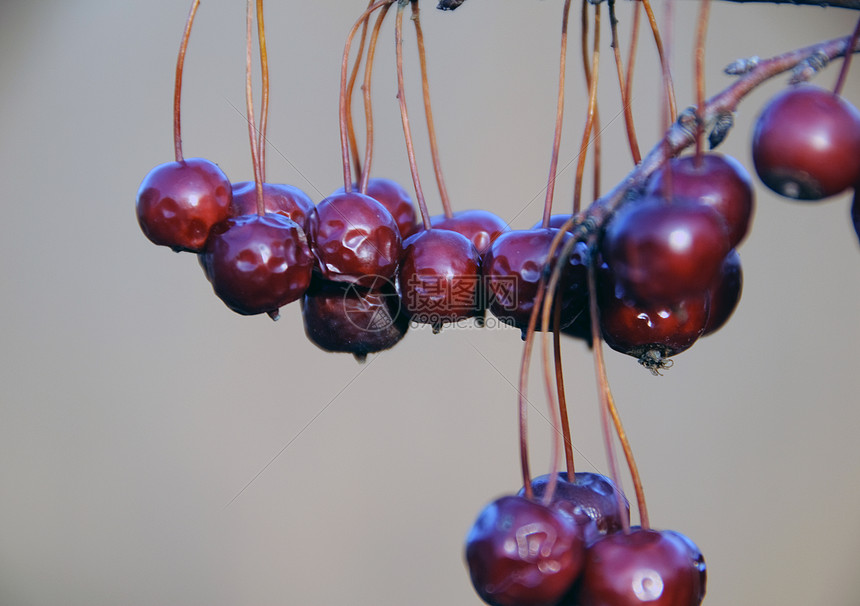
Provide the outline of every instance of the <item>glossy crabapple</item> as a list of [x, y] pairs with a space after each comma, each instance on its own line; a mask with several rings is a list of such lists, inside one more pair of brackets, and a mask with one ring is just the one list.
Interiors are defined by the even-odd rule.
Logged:
[[479, 254], [470, 240], [461, 234], [452, 231], [432, 228], [425, 231], [420, 231], [405, 240], [398, 279], [403, 306], [407, 313], [417, 321], [432, 325], [437, 332], [443, 324], [462, 319], [479, 316], [484, 312], [481, 294], [481, 262]]
[[616, 279], [611, 269], [604, 262], [598, 271], [597, 290], [602, 335], [605, 341], [612, 349], [638, 358], [642, 365], [654, 372], [668, 365], [665, 359], [689, 349], [703, 333], [709, 317], [709, 300], [707, 291], [681, 300], [672, 305], [642, 303], [629, 297]]
[[860, 180], [860, 111], [842, 97], [826, 89], [806, 84], [789, 87], [770, 100], [759, 115], [754, 128], [752, 140], [752, 154], [756, 172], [766, 186], [785, 197], [802, 200], [820, 200], [843, 192]]
[[698, 606], [704, 598], [706, 575], [705, 563], [700, 551], [691, 540], [677, 532], [634, 528], [628, 533], [617, 533], [606, 535], [588, 547], [581, 577], [576, 589], [574, 602], [580, 606]]
[[201, 158], [190, 158], [182, 160], [164, 163], [153, 168], [142, 181], [137, 193], [136, 210], [139, 224], [144, 234], [155, 244], [167, 246], [176, 251], [201, 252], [214, 225], [228, 218], [232, 199], [231, 184], [221, 169], [211, 161]]
[[[308, 195], [297, 187], [288, 184], [262, 183], [263, 207], [265, 213], [274, 212], [284, 215], [299, 225], [306, 235], [309, 231], [311, 214], [315, 212], [314, 203]], [[231, 216], [237, 216], [257, 213], [257, 193], [255, 181], [244, 181], [232, 184], [232, 193]]]
[[703, 153], [699, 156], [691, 155], [671, 159], [652, 176], [648, 183], [647, 192], [650, 196], [697, 202], [714, 208], [724, 220], [728, 233], [730, 247], [737, 247], [748, 232], [754, 209], [754, 196], [751, 177], [744, 167], [734, 158], [716, 153]]
[[[488, 308], [499, 319], [521, 329], [526, 329], [535, 302], [542, 275], [548, 279], [547, 258], [551, 244], [559, 230], [552, 228], [539, 228], [526, 230], [515, 230], [501, 234], [492, 244], [483, 259], [483, 269], [487, 291]], [[575, 245], [562, 270], [557, 296], [561, 297], [561, 327], [569, 325], [587, 306], [587, 246], [581, 242]], [[563, 245], [573, 236], [565, 232], [555, 253], [556, 260]], [[541, 315], [537, 319], [536, 329], [541, 328]]]
[[[550, 505], [551, 508], [562, 510], [573, 516], [585, 515], [594, 525], [594, 533], [589, 534], [587, 526], [583, 525], [586, 543], [590, 543], [601, 535], [620, 531], [624, 526], [624, 518], [629, 526], [630, 516], [629, 502], [610, 478], [601, 474], [589, 472], [575, 472], [573, 481], [569, 480], [568, 472], [559, 472], [557, 476], [556, 484]], [[536, 501], [543, 497], [550, 483], [550, 475], [546, 474], [532, 479], [531, 485]], [[520, 489], [520, 496], [524, 495], [524, 489]], [[619, 500], [622, 506], [619, 509]]]
[[465, 555], [472, 582], [478, 595], [491, 606], [554, 606], [566, 595], [581, 572], [584, 553], [584, 544], [580, 528], [571, 516], [520, 496], [505, 496], [494, 501], [483, 509], [467, 535]]
[[625, 205], [610, 222], [604, 234], [601, 249], [604, 261], [612, 269], [617, 281], [626, 291], [628, 295], [642, 302], [671, 306], [691, 297], [703, 295], [713, 282], [730, 248], [725, 223], [717, 211], [705, 204], [677, 200], [668, 201], [659, 197], [647, 197]]
[[280, 307], [300, 298], [310, 285], [313, 267], [313, 258], [303, 230], [293, 221], [278, 213], [269, 213], [262, 215], [252, 214], [231, 218], [214, 226], [201, 260], [215, 293], [231, 310], [244, 315], [267, 313], [276, 320]]
[[474, 209], [454, 212], [451, 218], [443, 215], [431, 217], [431, 223], [434, 228], [443, 229], [457, 232], [467, 237], [473, 244], [481, 256], [490, 248], [490, 245], [502, 234], [511, 230], [508, 224], [497, 215], [488, 211], [479, 209]]
[[367, 355], [391, 348], [402, 339], [409, 327], [409, 317], [402, 311], [399, 297], [392, 283], [379, 277], [379, 283], [368, 288], [355, 285], [328, 281], [316, 276], [302, 299], [302, 313], [306, 337], [324, 351], [351, 353], [361, 362]]
[[325, 279], [368, 286], [376, 281], [379, 276], [389, 280], [394, 277], [402, 249], [402, 241], [397, 224], [391, 214], [380, 202], [369, 196], [354, 192], [330, 195], [317, 205], [317, 212], [312, 214], [309, 238], [319, 271]]
[[[405, 188], [394, 180], [383, 178], [369, 178], [365, 193], [379, 202], [390, 212], [398, 226], [402, 239], [404, 239], [413, 233], [416, 228], [416, 213], [414, 204], [409, 194]], [[335, 193], [344, 193], [345, 189], [341, 187]], [[358, 191], [358, 184], [353, 184], [353, 191]]]

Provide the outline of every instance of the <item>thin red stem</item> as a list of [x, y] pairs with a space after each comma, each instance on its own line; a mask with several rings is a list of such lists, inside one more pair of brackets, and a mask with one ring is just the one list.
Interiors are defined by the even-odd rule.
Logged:
[[561, 423], [564, 446], [566, 469], [569, 481], [573, 481], [575, 470], [569, 415], [567, 405], [564, 384], [561, 349], [561, 339], [560, 330], [562, 301], [559, 297], [554, 304], [553, 348], [554, 366], [556, 381], [556, 389], [558, 401], [559, 415]]
[[625, 92], [627, 100], [624, 105], [625, 117], [625, 122], [627, 126], [627, 134], [631, 149], [634, 165], [638, 164], [641, 160], [641, 154], [633, 122], [632, 105], [632, 88], [636, 51], [638, 47], [639, 32], [641, 17], [641, 2], [635, 2], [630, 45], [625, 78]]
[[403, 71], [402, 38], [403, 5], [398, 5], [395, 30], [396, 58], [398, 89], [398, 97], [410, 169], [416, 194], [416, 198], [422, 218], [425, 230], [431, 230], [430, 216], [424, 197], [416, 164], [413, 145], [406, 104]]
[[254, 176], [256, 188], [256, 200], [257, 214], [262, 216], [265, 212], [263, 200], [261, 167], [254, 114], [254, 110], [252, 90], [252, 53], [253, 39], [252, 26], [254, 15], [254, 0], [247, 0], [246, 33], [247, 40], [246, 45], [246, 80], [245, 84], [247, 117]]
[[181, 129], [181, 94], [184, 64], [185, 56], [195, 15], [201, 0], [193, 0], [181, 41], [177, 59], [175, 78], [173, 118], [175, 158], [176, 162], [182, 162], [183, 160]]
[[573, 214], [578, 213], [580, 209], [583, 177], [589, 142], [595, 120], [597, 101], [597, 92], [599, 65], [600, 19], [600, 5], [596, 4], [594, 8], [594, 28], [592, 58], [592, 64], [590, 70], [586, 75], [589, 88], [589, 100], [587, 112], [587, 117], [579, 154], [574, 185], [573, 202]]
[[454, 216], [443, 174], [432, 111], [429, 85], [427, 64], [423, 30], [420, 23], [420, 14], [417, 0], [411, 0], [412, 20], [415, 28], [421, 74], [424, 106], [430, 147], [435, 176], [445, 217], [450, 218]]
[[[369, 19], [370, 15], [366, 15], [362, 24], [358, 50], [349, 79], [347, 97], [347, 127], [349, 144], [353, 162], [356, 172], [356, 179], [362, 174], [362, 166], [354, 126], [352, 111], [352, 98], [355, 84], [363, 56]], [[374, 0], [369, 0], [368, 7], [372, 5]], [[367, 110], [366, 101], [365, 103], [365, 113]]]
[[655, 15], [653, 11], [649, 0], [640, 0], [645, 8], [657, 49], [662, 71], [664, 87], [669, 116], [669, 122], [674, 123], [677, 118], [677, 110], [673, 83], [666, 53]]
[[702, 161], [702, 141], [704, 134], [704, 123], [702, 119], [705, 103], [705, 42], [709, 16], [710, 0], [701, 0], [699, 17], [697, 27], [695, 57], [695, 71], [697, 110], [696, 160], [698, 166]]
[[349, 143], [347, 109], [348, 93], [347, 76], [349, 64], [349, 56], [353, 39], [359, 27], [368, 19], [370, 14], [381, 6], [393, 3], [394, 0], [380, 0], [367, 8], [355, 23], [348, 34], [345, 44], [341, 69], [341, 80], [339, 102], [339, 123], [341, 142], [344, 186], [344, 191], [348, 193], [352, 191], [352, 181]]
[[258, 35], [261, 69], [261, 82], [262, 92], [260, 122], [259, 128], [258, 139], [260, 171], [261, 182], [265, 182], [266, 176], [266, 145], [267, 141], [266, 136], [268, 116], [269, 94], [269, 74], [263, 8], [263, 0], [257, 0], [257, 15]]
[[558, 81], [557, 110], [549, 173], [542, 219], [542, 227], [549, 227], [556, 180], [563, 121], [565, 90], [566, 60], [569, 16], [571, 0], [565, 0], [563, 8], [559, 76]]
[[[632, 109], [627, 90], [627, 84], [624, 77], [624, 70], [621, 55], [620, 43], [618, 39], [617, 19], [615, 13], [615, 0], [609, 0], [608, 4], [609, 8], [610, 25], [612, 41], [611, 46], [614, 55], [617, 75], [628, 141], [635, 164], [638, 162], [638, 145], [636, 142], [635, 130], [633, 122]], [[595, 199], [599, 197], [599, 193], [595, 192]], [[635, 4], [637, 11], [639, 7], [638, 3]], [[597, 181], [597, 173], [594, 180]], [[598, 133], [601, 131], [598, 126]], [[595, 162], [596, 165], [600, 163]]]
[[[850, 65], [853, 53], [846, 53], [845, 57], [840, 70], [834, 89], [834, 94], [840, 95], [846, 79]], [[858, 21], [852, 34], [849, 43], [848, 48], [855, 48], [860, 37], [860, 18]]]
[[[619, 511], [624, 511], [624, 504], [621, 497], [622, 487], [618, 466], [613, 446], [613, 438], [610, 428], [607, 395], [609, 388], [604, 371], [605, 367], [603, 358], [602, 343], [602, 338], [599, 321], [599, 309], [597, 304], [595, 272], [594, 261], [589, 264], [588, 278], [589, 290], [589, 301], [591, 317], [591, 329], [593, 344], [592, 348], [600, 402], [601, 422], [604, 443], [611, 477], [617, 489], [616, 494], [617, 505]], [[629, 522], [626, 516], [622, 516], [622, 529], [625, 534], [630, 533]]]
[[381, 8], [373, 28], [368, 46], [364, 77], [362, 88], [365, 113], [366, 136], [364, 165], [360, 176], [359, 189], [360, 193], [366, 193], [369, 181], [373, 155], [374, 135], [374, 127], [372, 105], [372, 95], [371, 90], [372, 74], [375, 58], [375, 53], [382, 24], [391, 6], [390, 4]]

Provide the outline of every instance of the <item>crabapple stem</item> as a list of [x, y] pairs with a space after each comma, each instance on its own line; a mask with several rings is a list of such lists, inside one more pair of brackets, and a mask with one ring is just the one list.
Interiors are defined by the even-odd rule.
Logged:
[[453, 215], [449, 196], [442, 171], [431, 104], [426, 55], [423, 31], [420, 22], [420, 16], [418, 0], [411, 0], [412, 19], [415, 29], [421, 74], [424, 106], [430, 147], [435, 176], [445, 217], [450, 219]]
[[[629, 97], [627, 89], [628, 83], [625, 82], [623, 65], [621, 55], [621, 51], [617, 33], [617, 19], [615, 15], [615, 0], [608, 1], [612, 42], [611, 46], [614, 56], [622, 106], [627, 133], [627, 137], [634, 163], [638, 163], [640, 157], [633, 124], [632, 105], [629, 101]], [[637, 2], [634, 9], [638, 15], [640, 4]]]
[[368, 7], [355, 23], [349, 32], [346, 39], [341, 68], [341, 80], [339, 102], [339, 122], [343, 168], [344, 190], [347, 194], [352, 192], [352, 181], [348, 135], [347, 103], [348, 95], [347, 77], [349, 62], [349, 56], [353, 39], [359, 27], [368, 19], [371, 13], [382, 6], [392, 4], [395, 0], [379, 0]]
[[261, 71], [261, 110], [258, 137], [260, 172], [261, 181], [265, 183], [266, 177], [266, 146], [267, 142], [266, 135], [268, 116], [269, 94], [269, 75], [263, 4], [263, 0], [257, 0], [256, 12], [257, 18]]
[[582, 182], [589, 141], [594, 126], [597, 110], [597, 93], [599, 62], [600, 22], [600, 4], [595, 4], [594, 9], [594, 31], [592, 57], [592, 65], [590, 69], [586, 68], [586, 77], [589, 90], [589, 98], [586, 121], [579, 153], [573, 195], [573, 212], [578, 213], [580, 209]]
[[[601, 413], [601, 423], [609, 468], [611, 477], [617, 489], [616, 494], [616, 500], [619, 511], [623, 511], [623, 503], [621, 497], [621, 486], [617, 463], [612, 445], [613, 441], [609, 425], [608, 399], [609, 387], [605, 374], [605, 366], [603, 358], [603, 345], [599, 321], [599, 308], [597, 302], [595, 272], [596, 274], [595, 259], [589, 259], [588, 278], [589, 302], [591, 318], [591, 327], [593, 346], [593, 356], [595, 368], [595, 375], [597, 379]], [[625, 534], [630, 532], [629, 523], [626, 516], [622, 516], [622, 529]]]
[[181, 129], [181, 96], [182, 80], [185, 56], [195, 15], [201, 0], [193, 0], [181, 41], [177, 59], [175, 79], [173, 116], [175, 158], [176, 162], [183, 161]]
[[641, 154], [634, 126], [631, 99], [633, 77], [636, 51], [638, 47], [639, 32], [641, 17], [641, 2], [635, 2], [634, 7], [633, 20], [630, 45], [625, 80], [624, 91], [625, 95], [624, 107], [625, 121], [628, 139], [631, 149], [634, 165], [638, 164], [641, 160]]
[[561, 349], [560, 325], [561, 321], [561, 298], [555, 301], [554, 312], [553, 349], [558, 405], [564, 443], [566, 470], [569, 478], [574, 478], [575, 470], [569, 415], [567, 407], [564, 383]]
[[697, 166], [701, 166], [702, 158], [702, 141], [704, 134], [704, 124], [702, 119], [705, 103], [705, 77], [704, 72], [705, 64], [705, 41], [709, 16], [710, 0], [701, 0], [696, 39], [695, 62], [695, 72], [697, 107], [697, 117], [696, 150], [695, 161]]
[[542, 219], [542, 226], [548, 229], [550, 220], [556, 179], [563, 120], [564, 106], [566, 62], [569, 15], [571, 0], [565, 0], [563, 8], [561, 44], [558, 86], [557, 110], [553, 143], [547, 187]]
[[250, 143], [257, 198], [256, 203], [258, 216], [265, 214], [262, 189], [262, 169], [260, 159], [254, 113], [252, 89], [252, 44], [253, 40], [252, 27], [254, 15], [254, 0], [247, 0], [246, 29], [246, 80], [245, 84], [247, 117]]
[[[850, 66], [851, 58], [854, 53], [846, 53], [834, 89], [834, 94], [840, 95]], [[860, 37], [860, 20], [859, 18], [849, 42], [848, 48], [855, 48], [859, 37]]]
[[364, 165], [360, 171], [359, 192], [366, 193], [369, 181], [372, 162], [374, 138], [374, 132], [371, 89], [372, 75], [376, 49], [381, 26], [391, 6], [389, 4], [382, 7], [375, 23], [368, 46], [364, 77], [362, 88], [365, 113], [366, 136]]
[[430, 216], [426, 204], [420, 182], [411, 134], [406, 103], [403, 71], [402, 40], [402, 25], [404, 5], [399, 4], [397, 10], [395, 31], [396, 63], [398, 90], [398, 98], [409, 164], [417, 201], [425, 230], [431, 230]]
[[658, 24], [649, 0], [641, 0], [642, 4], [645, 9], [651, 27], [661, 66], [663, 76], [663, 80], [670, 120], [673, 124], [677, 119], [677, 110], [674, 89], [668, 62], [662, 38], [660, 34]]
[[[355, 134], [352, 112], [352, 97], [364, 50], [369, 19], [369, 15], [367, 15], [364, 20], [361, 27], [361, 34], [359, 42], [359, 46], [349, 79], [347, 97], [346, 103], [347, 107], [347, 127], [348, 139], [352, 157], [358, 178], [362, 173], [362, 166], [359, 154], [357, 140]], [[369, 0], [368, 7], [373, 4], [373, 0]], [[365, 114], [367, 111], [367, 106], [365, 100]]]

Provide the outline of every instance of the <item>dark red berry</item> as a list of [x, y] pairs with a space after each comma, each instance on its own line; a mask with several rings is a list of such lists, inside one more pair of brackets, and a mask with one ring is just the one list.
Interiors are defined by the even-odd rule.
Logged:
[[689, 297], [671, 306], [638, 302], [627, 297], [623, 289], [614, 278], [610, 269], [603, 263], [598, 275], [598, 298], [602, 335], [608, 345], [615, 350], [635, 357], [654, 373], [667, 366], [665, 359], [689, 348], [703, 333], [709, 314], [707, 292], [695, 297]]
[[644, 302], [673, 305], [691, 296], [701, 296], [710, 287], [730, 249], [724, 221], [714, 209], [704, 204], [685, 202], [667, 202], [659, 198], [649, 197], [626, 205], [610, 223], [604, 236], [602, 248], [604, 261], [612, 268], [617, 280], [630, 296]]
[[725, 259], [717, 278], [709, 291], [709, 316], [702, 336], [712, 334], [724, 326], [738, 305], [741, 295], [743, 278], [740, 257], [734, 248]]
[[357, 284], [363, 286], [371, 286], [379, 276], [388, 280], [394, 277], [401, 252], [401, 237], [396, 223], [388, 210], [379, 202], [368, 196], [353, 192], [332, 195], [322, 201], [317, 207], [317, 212], [311, 215], [310, 239], [313, 253], [316, 257], [318, 269], [325, 279]]
[[698, 606], [702, 602], [705, 592], [705, 564], [700, 552], [690, 540], [675, 532], [662, 532], [637, 528], [628, 534], [620, 533], [606, 535], [588, 547], [581, 579], [577, 587], [576, 602], [579, 606]]
[[729, 245], [734, 248], [742, 241], [748, 231], [754, 207], [754, 197], [751, 177], [744, 167], [734, 158], [715, 153], [703, 153], [700, 157], [690, 156], [672, 159], [652, 176], [647, 189], [648, 194], [659, 198], [696, 202], [710, 206], [725, 220], [729, 238]]
[[215, 292], [232, 310], [244, 315], [268, 313], [276, 320], [278, 308], [301, 297], [310, 285], [313, 266], [313, 259], [304, 233], [296, 223], [281, 214], [270, 213], [263, 215], [244, 215], [228, 219], [214, 227], [201, 260]]
[[399, 284], [404, 308], [415, 321], [432, 325], [437, 330], [445, 323], [480, 315], [483, 311], [481, 292], [480, 258], [473, 244], [464, 236], [456, 232], [434, 228], [426, 231], [420, 231], [405, 240], [399, 273]]
[[508, 224], [502, 219], [496, 215], [484, 210], [475, 209], [455, 212], [451, 218], [447, 218], [443, 215], [433, 217], [430, 222], [434, 228], [450, 230], [461, 234], [469, 238], [481, 256], [487, 251], [493, 241], [503, 233], [510, 231]]
[[[284, 184], [262, 183], [264, 212], [282, 214], [297, 223], [307, 235], [310, 224], [310, 216], [315, 210], [314, 204], [308, 195], [298, 188], [291, 185]], [[233, 198], [231, 208], [231, 216], [257, 214], [257, 201], [256, 184], [252, 181], [245, 181], [232, 184]]]
[[519, 496], [506, 496], [495, 501], [484, 508], [469, 532], [466, 541], [466, 559], [472, 582], [479, 596], [491, 606], [555, 606], [569, 590], [581, 572], [584, 546], [579, 527], [570, 516]]
[[389, 349], [402, 339], [409, 327], [408, 317], [401, 310], [400, 299], [393, 284], [381, 278], [373, 289], [315, 278], [302, 300], [302, 313], [306, 335], [312, 342], [325, 351], [352, 353], [359, 361], [363, 361], [367, 354]]
[[190, 158], [182, 161], [164, 163], [151, 170], [146, 176], [139, 187], [136, 204], [137, 217], [142, 231], [155, 244], [167, 246], [177, 251], [202, 252], [213, 225], [229, 218], [232, 195], [230, 182], [218, 166], [210, 161], [200, 158]]
[[752, 152], [755, 169], [765, 185], [785, 197], [803, 200], [817, 200], [838, 194], [857, 183], [860, 178], [860, 111], [840, 96], [825, 89], [809, 85], [801, 85], [786, 89], [771, 99], [758, 117], [753, 133]]
[[[412, 234], [416, 226], [416, 213], [414, 204], [407, 190], [398, 183], [392, 180], [383, 178], [369, 178], [366, 194], [379, 202], [390, 212], [398, 226], [400, 232], [403, 239]], [[358, 184], [353, 184], [353, 191], [358, 191]], [[335, 193], [344, 193], [344, 188], [340, 188]]]
[[[489, 310], [501, 320], [522, 329], [527, 327], [536, 297], [541, 276], [549, 277], [546, 268], [549, 249], [558, 229], [538, 229], [508, 231], [497, 238], [484, 256], [483, 265]], [[557, 294], [562, 300], [561, 327], [568, 326], [587, 306], [587, 246], [580, 241], [574, 247], [561, 274]], [[555, 254], [556, 260], [564, 244], [573, 236], [565, 232]], [[535, 328], [541, 329], [541, 318], [539, 314]]]
[[[575, 472], [573, 482], [569, 481], [567, 472], [560, 472], [558, 476], [555, 490], [550, 507], [561, 510], [575, 517], [585, 515], [593, 522], [597, 535], [585, 536], [587, 544], [602, 534], [617, 532], [623, 528], [623, 519], [626, 519], [629, 527], [630, 513], [629, 504], [625, 496], [616, 487], [610, 478], [600, 474], [588, 472]], [[541, 499], [545, 493], [550, 482], [550, 475], [544, 475], [533, 479], [531, 484], [535, 500]], [[618, 495], [624, 508], [619, 510]], [[525, 491], [521, 490], [520, 495]]]

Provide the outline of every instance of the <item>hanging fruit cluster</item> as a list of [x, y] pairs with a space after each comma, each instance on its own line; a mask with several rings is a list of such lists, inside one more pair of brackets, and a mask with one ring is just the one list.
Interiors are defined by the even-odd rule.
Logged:
[[[265, 313], [276, 319], [282, 306], [299, 300], [307, 338], [326, 351], [352, 353], [358, 358], [393, 347], [414, 323], [430, 324], [435, 332], [454, 322], [493, 319], [520, 328], [525, 342], [519, 390], [520, 442], [523, 486], [518, 493], [497, 498], [482, 511], [467, 535], [465, 557], [475, 590], [484, 601], [495, 606], [697, 605], [704, 599], [706, 575], [703, 555], [692, 541], [676, 531], [651, 529], [639, 474], [609, 388], [601, 344], [630, 355], [656, 375], [672, 364], [671, 358], [725, 325], [741, 298], [742, 274], [738, 248], [749, 233], [755, 205], [752, 178], [736, 159], [702, 148], [705, 135], [713, 149], [728, 135], [737, 105], [757, 84], [793, 69], [792, 84], [772, 99], [760, 113], [751, 141], [755, 172], [766, 186], [792, 200], [821, 200], [855, 189], [851, 218], [860, 239], [860, 113], [841, 93], [852, 53], [857, 51], [860, 23], [851, 35], [765, 60], [740, 60], [726, 69], [738, 79], [718, 95], [705, 99], [703, 63], [709, 0], [701, 2], [696, 55], [696, 106], [678, 113], [666, 54], [649, 0], [636, 0], [631, 9], [634, 41], [643, 10], [650, 22], [663, 76], [666, 135], [643, 157], [640, 152], [630, 109], [634, 44], [625, 70], [617, 44], [613, 44], [633, 170], [614, 189], [601, 196], [596, 178], [592, 204], [581, 208], [584, 162], [600, 129], [597, 102], [602, 2], [583, 2], [583, 20], [592, 24], [593, 50], [583, 49], [589, 101], [570, 213], [552, 214], [563, 118], [569, 1], [563, 5], [558, 105], [545, 204], [541, 220], [530, 229], [514, 229], [488, 209], [452, 210], [442, 173], [431, 108], [424, 45], [417, 0], [372, 0], [348, 33], [341, 70], [339, 112], [344, 187], [316, 204], [297, 187], [266, 182], [265, 165], [268, 78], [262, 0], [248, 1], [245, 89], [254, 180], [232, 183], [215, 163], [200, 158], [184, 159], [181, 149], [180, 104], [183, 63], [198, 0], [193, 1], [177, 59], [174, 104], [175, 160], [152, 169], [139, 186], [136, 208], [141, 229], [153, 243], [196, 254], [216, 295], [234, 312], [246, 315]], [[586, 341], [594, 356], [610, 475], [575, 472], [558, 343], [562, 334]], [[372, 68], [383, 21], [396, 4], [395, 37], [398, 98], [415, 199], [398, 183], [370, 175], [373, 152]], [[430, 216], [416, 165], [403, 79], [403, 15], [409, 5], [419, 52], [426, 124], [443, 215]], [[526, 376], [537, 331], [541, 334], [550, 411], [562, 437], [555, 436], [552, 473], [534, 479], [529, 470], [526, 424]], [[630, 508], [618, 478], [613, 431], [620, 442], [635, 489], [639, 525], [631, 525]], [[264, 95], [257, 126], [251, 84], [253, 27], [256, 14]], [[353, 95], [362, 63], [366, 150], [360, 154], [352, 115]], [[831, 60], [845, 56], [833, 91], [806, 83]], [[618, 39], [615, 1], [607, 0], [612, 39]], [[456, 10], [465, 0], [441, 0], [439, 9]], [[554, 338], [554, 372], [550, 361], [549, 334]], [[563, 441], [566, 471], [560, 471]], [[361, 30], [357, 53], [352, 44]]]

